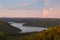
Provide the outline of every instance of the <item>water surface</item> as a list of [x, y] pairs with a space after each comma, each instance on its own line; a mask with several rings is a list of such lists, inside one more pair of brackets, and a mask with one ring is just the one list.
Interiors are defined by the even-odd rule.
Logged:
[[17, 27], [23, 31], [21, 32], [28, 32], [39, 31], [46, 30], [47, 28], [35, 27], [27, 26], [23, 26], [24, 23], [11, 23], [12, 26]]

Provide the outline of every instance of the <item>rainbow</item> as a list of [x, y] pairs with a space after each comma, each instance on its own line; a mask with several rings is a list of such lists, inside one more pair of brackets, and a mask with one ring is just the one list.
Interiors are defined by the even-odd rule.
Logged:
[[47, 14], [47, 12], [46, 7], [48, 3], [47, 4], [47, 0], [44, 0], [44, 2], [43, 13], [42, 11], [43, 15], [42, 13], [43, 18], [45, 18]]

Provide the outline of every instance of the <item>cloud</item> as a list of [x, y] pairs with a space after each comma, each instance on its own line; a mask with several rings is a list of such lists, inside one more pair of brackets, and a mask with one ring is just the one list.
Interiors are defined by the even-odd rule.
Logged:
[[9, 8], [11, 7], [4, 6], [6, 7], [3, 6], [0, 10], [0, 17], [40, 17], [41, 14], [39, 13], [41, 13], [39, 9], [35, 9], [31, 10], [32, 9], [28, 10], [27, 9], [21, 10], [22, 9], [17, 10], [13, 9], [13, 10]]
[[33, 10], [35, 11], [31, 10], [7, 10], [3, 12], [2, 10], [0, 13], [1, 13], [0, 16], [11, 17], [37, 17], [41, 15], [39, 15], [40, 11], [38, 10]]
[[42, 17], [46, 18], [44, 17], [51, 18], [60, 18], [60, 10], [59, 12], [60, 8], [60, 5], [59, 4], [54, 2], [51, 4], [51, 0], [50, 1], [49, 3], [49, 0], [45, 0], [44, 2], [44, 6], [42, 14]]
[[0, 8], [3, 8], [2, 4], [1, 6], [0, 4]]
[[34, 2], [39, 2], [41, 0], [31, 0]]
[[58, 5], [57, 7], [45, 9], [43, 12], [42, 17], [43, 17], [46, 18], [44, 17], [49, 18], [60, 18], [60, 7]]
[[39, 9], [32, 9], [34, 10], [30, 9], [31, 10], [25, 9], [20, 10], [22, 9], [17, 10], [19, 9], [16, 10], [16, 9], [11, 10], [13, 9], [9, 9], [11, 8], [6, 6], [1, 6], [0, 11], [0, 17], [36, 17], [34, 18], [38, 17], [39, 18], [43, 17], [46, 18], [44, 17], [49, 18], [60, 18], [60, 6], [51, 7], [47, 9], [46, 8], [43, 12]]
[[27, 2], [23, 2], [22, 1], [21, 6], [28, 6], [30, 4]]
[[22, 3], [18, 3], [17, 6], [18, 7], [26, 7], [30, 5], [30, 3], [28, 2], [20, 2]]

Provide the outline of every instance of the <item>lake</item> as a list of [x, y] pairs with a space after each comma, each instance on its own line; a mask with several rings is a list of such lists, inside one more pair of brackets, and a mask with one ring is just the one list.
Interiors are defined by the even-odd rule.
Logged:
[[11, 25], [18, 28], [22, 30], [22, 32], [31, 32], [40, 31], [48, 29], [47, 28], [35, 27], [27, 26], [23, 26], [24, 23], [15, 23], [13, 22], [9, 24], [11, 24]]

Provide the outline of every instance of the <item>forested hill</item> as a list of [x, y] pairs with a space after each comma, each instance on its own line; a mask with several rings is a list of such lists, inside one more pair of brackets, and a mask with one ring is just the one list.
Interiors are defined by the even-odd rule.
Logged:
[[48, 30], [44, 30], [40, 32], [36, 32], [28, 33], [19, 33], [19, 35], [15, 34], [17, 35], [13, 34], [13, 36], [8, 36], [8, 38], [7, 36], [8, 40], [60, 40], [60, 24], [59, 26], [55, 26], [47, 29]]
[[14, 33], [22, 31], [21, 30], [21, 29], [14, 27], [7, 23], [3, 21], [0, 21], [0, 32], [10, 33]]
[[60, 23], [60, 19], [39, 19], [41, 20], [36, 19], [38, 20], [34, 20], [27, 22], [26, 21], [24, 25], [23, 23], [23, 26], [27, 26], [36, 27], [42, 27], [47, 28], [55, 26], [55, 25], [59, 25]]

